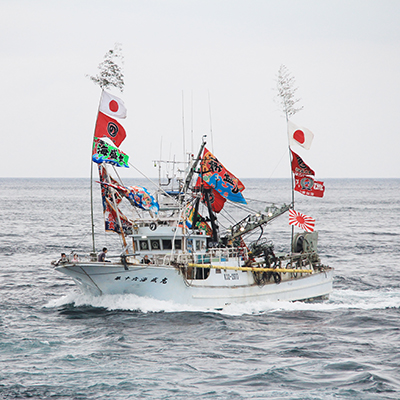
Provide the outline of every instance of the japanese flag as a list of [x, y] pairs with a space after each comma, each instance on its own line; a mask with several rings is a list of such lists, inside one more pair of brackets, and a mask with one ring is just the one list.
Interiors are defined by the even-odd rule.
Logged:
[[290, 121], [288, 121], [288, 127], [289, 143], [290, 145], [297, 144], [306, 149], [309, 150], [311, 146], [312, 141], [314, 137], [314, 134], [309, 130], [305, 128], [297, 126]]
[[306, 215], [296, 211], [290, 208], [289, 213], [289, 225], [294, 225], [308, 232], [313, 232], [315, 224], [315, 219], [312, 218]]
[[127, 112], [126, 108], [123, 101], [117, 97], [110, 94], [103, 90], [100, 105], [100, 111], [112, 117], [122, 118], [126, 118]]

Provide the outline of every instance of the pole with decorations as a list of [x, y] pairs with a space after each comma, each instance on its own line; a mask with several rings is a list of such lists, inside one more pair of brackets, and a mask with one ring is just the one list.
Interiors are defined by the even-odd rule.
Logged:
[[[102, 89], [98, 110], [92, 147], [92, 153], [91, 158], [96, 162], [93, 158], [94, 151], [93, 150], [96, 145], [96, 138], [103, 137], [101, 136], [97, 136], [103, 132], [103, 136], [108, 136], [107, 129], [109, 130], [112, 136], [116, 125], [117, 124], [111, 125], [106, 124], [105, 133], [104, 132], [104, 121], [100, 121], [105, 113], [101, 113], [101, 108], [107, 100], [107, 97], [104, 90], [113, 87], [119, 89], [122, 93], [125, 86], [122, 66], [123, 64], [123, 57], [120, 43], [116, 43], [114, 49], [110, 49], [105, 55], [103, 61], [98, 65], [99, 73], [94, 76], [86, 76]], [[92, 250], [91, 257], [95, 259], [96, 257], [94, 221], [93, 202], [93, 162], [91, 162], [90, 187], [91, 211]], [[108, 108], [112, 115], [119, 106], [118, 99], [109, 99]], [[125, 117], [126, 115], [126, 108], [125, 110]]]
[[[289, 160], [291, 164], [291, 178], [292, 200], [291, 209], [294, 209], [295, 200], [294, 193], [294, 174], [292, 168], [292, 156], [290, 146], [289, 133], [289, 118], [291, 117], [304, 108], [296, 106], [299, 103], [300, 99], [296, 98], [295, 94], [298, 88], [295, 85], [295, 79], [290, 73], [286, 66], [282, 64], [278, 71], [278, 75], [276, 80], [277, 84], [277, 98], [286, 120], [288, 139], [288, 144]], [[292, 224], [291, 243], [291, 248], [293, 248], [294, 227]]]
[[315, 173], [302, 159], [299, 155], [292, 151], [291, 146], [297, 145], [309, 151], [314, 137], [313, 133], [309, 129], [297, 126], [289, 119], [304, 108], [298, 106], [300, 99], [295, 97], [296, 90], [295, 81], [285, 66], [282, 64], [278, 72], [277, 83], [278, 99], [286, 119], [288, 140], [288, 147], [290, 164], [292, 189], [292, 201], [289, 213], [289, 223], [292, 227], [291, 240], [291, 248], [294, 252], [293, 246], [294, 236], [294, 225], [308, 232], [314, 231], [315, 220], [314, 219], [294, 210], [295, 201], [294, 192], [297, 191], [304, 195], [318, 197], [323, 197], [324, 191], [324, 186], [323, 182], [315, 181], [313, 177]]

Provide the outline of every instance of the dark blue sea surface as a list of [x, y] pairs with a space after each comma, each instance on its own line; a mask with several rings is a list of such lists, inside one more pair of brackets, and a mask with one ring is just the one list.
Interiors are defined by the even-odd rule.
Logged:
[[[313, 303], [275, 303], [255, 302], [229, 306], [221, 311], [203, 310], [173, 303], [140, 299], [133, 295], [93, 297], [82, 295], [70, 279], [56, 272], [50, 264], [62, 251], [83, 254], [91, 250], [90, 226], [89, 181], [84, 179], [4, 179], [0, 180], [0, 399], [285, 399], [312, 400], [343, 399], [400, 399], [400, 228], [397, 217], [400, 213], [400, 179], [325, 179], [326, 193], [323, 199], [309, 198], [296, 193], [296, 210], [316, 218], [316, 228], [319, 232], [319, 250], [323, 263], [335, 267], [334, 290], [328, 301]], [[243, 179], [246, 189], [244, 194], [253, 209], [265, 207], [260, 200], [277, 203], [290, 202], [290, 180]], [[289, 251], [290, 230], [286, 214], [264, 229], [279, 251]], [[95, 201], [97, 250], [106, 245], [112, 254], [119, 254], [118, 239], [102, 232], [102, 211], [97, 187]], [[221, 226], [228, 226], [235, 211], [228, 206], [221, 217]]]

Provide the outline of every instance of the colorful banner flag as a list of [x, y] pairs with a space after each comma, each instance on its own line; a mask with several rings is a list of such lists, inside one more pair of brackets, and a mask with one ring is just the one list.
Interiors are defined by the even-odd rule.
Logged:
[[297, 144], [306, 149], [309, 150], [314, 137], [314, 135], [311, 131], [306, 128], [300, 127], [294, 124], [290, 121], [288, 121], [288, 129], [289, 143], [290, 145]]
[[122, 231], [126, 234], [132, 234], [133, 225], [123, 213], [122, 213], [117, 206], [122, 200], [121, 195], [117, 192], [111, 193], [110, 189], [109, 191], [107, 180], [116, 183], [116, 181], [110, 176], [108, 174], [104, 166], [99, 164], [99, 172], [101, 187], [101, 191], [103, 207], [103, 211], [106, 231], [112, 231], [121, 234], [121, 228], [119, 222], [120, 220], [122, 227]]
[[112, 201], [115, 199], [115, 201], [118, 205], [122, 200], [121, 196], [118, 192], [114, 192], [114, 197], [113, 195], [109, 189], [108, 182], [112, 183], [110, 184], [118, 185], [118, 182], [109, 175], [108, 174], [106, 169], [104, 165], [99, 164], [99, 174], [100, 180], [101, 188], [101, 193], [103, 200], [103, 210], [105, 206], [104, 202], [104, 198], [106, 198]]
[[203, 182], [214, 189], [223, 197], [231, 201], [241, 203], [247, 204], [246, 201], [241, 193], [245, 188], [241, 181], [228, 171], [218, 160], [214, 155], [205, 148], [204, 149], [203, 157], [201, 163], [201, 175]]
[[[198, 216], [196, 224], [196, 228], [203, 232], [207, 235], [211, 235], [212, 234], [212, 230], [208, 223], [204, 221], [200, 214], [198, 214]], [[193, 205], [189, 205], [186, 209], [185, 211], [185, 215], [186, 225], [188, 228], [193, 229], [193, 223], [195, 207]]]
[[158, 214], [159, 210], [159, 204], [149, 192], [147, 189], [141, 186], [133, 186], [125, 187], [128, 191], [127, 195], [129, 199], [133, 201], [136, 206], [145, 210], [155, 212], [153, 213]]
[[129, 156], [124, 153], [117, 148], [110, 145], [100, 139], [95, 137], [94, 140], [93, 145], [92, 160], [98, 164], [103, 162], [111, 164], [120, 167], [124, 167], [129, 168], [128, 162]]
[[112, 231], [121, 234], [121, 231], [119, 221], [121, 222], [122, 228], [124, 234], [132, 234], [133, 230], [133, 225], [122, 212], [118, 208], [118, 217], [116, 209], [112, 204], [112, 203], [109, 199], [105, 198], [103, 204], [105, 204], [103, 209], [105, 224], [105, 231]]
[[111, 139], [114, 144], [118, 147], [126, 137], [126, 133], [124, 127], [115, 120], [99, 111], [98, 115], [96, 127], [94, 136], [98, 138], [107, 137]]
[[302, 158], [291, 150], [290, 149], [292, 156], [292, 162], [291, 164], [293, 173], [294, 173], [299, 176], [311, 175], [315, 175], [314, 171], [302, 160]]
[[119, 98], [107, 92], [103, 91], [102, 93], [99, 110], [104, 113], [112, 117], [122, 118], [126, 118], [127, 112], [126, 108], [123, 101]]
[[314, 230], [315, 223], [315, 219], [312, 218], [306, 215], [296, 211], [290, 208], [289, 213], [289, 225], [294, 225], [308, 232], [313, 232]]
[[157, 214], [159, 211], [159, 204], [154, 198], [148, 191], [147, 189], [141, 186], [128, 186], [128, 187], [113, 183], [109, 183], [103, 182], [104, 185], [112, 187], [118, 191], [119, 193], [127, 198], [133, 206], [135, 206], [144, 210], [153, 212]]
[[324, 183], [320, 181], [316, 181], [312, 178], [308, 176], [301, 176], [295, 174], [295, 185], [294, 190], [299, 192], [304, 195], [316, 197], [323, 197], [325, 189]]
[[[200, 176], [199, 176], [196, 183], [194, 187], [195, 191], [201, 191], [202, 187], [209, 190], [209, 198], [212, 210], [216, 213], [219, 213], [225, 205], [226, 199], [220, 195], [217, 191], [210, 186], [203, 182], [203, 185], [201, 185], [201, 180]], [[203, 195], [202, 193], [202, 200], [204, 204], [205, 202], [204, 193]]]

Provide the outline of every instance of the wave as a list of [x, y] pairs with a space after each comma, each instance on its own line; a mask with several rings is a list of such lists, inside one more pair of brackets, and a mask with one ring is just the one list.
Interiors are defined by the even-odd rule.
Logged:
[[257, 301], [228, 305], [221, 310], [209, 309], [180, 304], [169, 301], [164, 301], [141, 297], [132, 294], [93, 296], [76, 292], [72, 292], [57, 299], [52, 300], [44, 307], [49, 308], [57, 308], [69, 305], [76, 307], [87, 307], [102, 308], [111, 311], [127, 311], [147, 313], [168, 312], [210, 312], [236, 316], [281, 311], [330, 311], [347, 309], [372, 310], [377, 309], [400, 308], [400, 291], [388, 290], [383, 291], [375, 290], [358, 291], [348, 289], [346, 290], [335, 290], [327, 301], [313, 302], [273, 302]]

